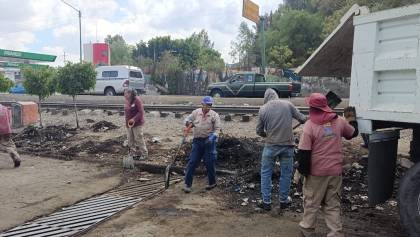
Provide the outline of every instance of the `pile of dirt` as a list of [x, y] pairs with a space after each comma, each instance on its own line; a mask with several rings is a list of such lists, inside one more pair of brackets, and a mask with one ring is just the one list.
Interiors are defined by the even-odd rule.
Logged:
[[[117, 155], [117, 156], [126, 155], [128, 150], [124, 143], [126, 139], [126, 135], [123, 135], [102, 140], [95, 137], [90, 137], [78, 136], [80, 131], [82, 136], [82, 130], [78, 130], [65, 126], [48, 126], [43, 128], [35, 127], [29, 127], [25, 129], [20, 133], [14, 137], [15, 142], [20, 152], [28, 154], [67, 160], [71, 160], [74, 158], [89, 155], [89, 156], [94, 155], [98, 157]], [[154, 143], [149, 135], [145, 135], [145, 139], [149, 150], [152, 155], [159, 152], [160, 144]], [[105, 131], [104, 128], [114, 129], [118, 127], [111, 123], [105, 121], [101, 121], [92, 126], [93, 130], [98, 129], [97, 131]]]
[[123, 145], [125, 138], [125, 136], [119, 136], [119, 137], [108, 139], [104, 141], [99, 141], [90, 139], [74, 146], [70, 147], [67, 151], [71, 152], [72, 153], [81, 154], [79, 153], [84, 152], [88, 154], [125, 154], [126, 150]]
[[75, 154], [66, 152], [67, 148], [66, 145], [67, 141], [78, 133], [76, 129], [65, 126], [59, 125], [61, 126], [49, 126], [42, 128], [31, 126], [26, 128], [20, 133], [13, 138], [18, 148], [25, 153], [55, 157], [62, 159], [71, 159], [70, 157]]
[[34, 127], [36, 126], [30, 126], [26, 128], [19, 134], [14, 138], [16, 141], [29, 140], [33, 142], [38, 142], [59, 141], [63, 141], [68, 138], [73, 136], [77, 133], [76, 129], [61, 125], [57, 126], [48, 126], [44, 128]]
[[120, 128], [119, 127], [111, 122], [105, 121], [103, 120], [93, 124], [91, 127], [91, 130], [92, 128], [94, 132], [101, 132], [116, 129]]

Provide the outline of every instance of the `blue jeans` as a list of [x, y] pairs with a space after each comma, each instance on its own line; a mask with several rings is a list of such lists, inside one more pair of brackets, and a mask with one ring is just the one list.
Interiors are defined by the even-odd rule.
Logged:
[[193, 140], [192, 149], [191, 153], [189, 157], [189, 161], [187, 165], [185, 177], [185, 185], [190, 188], [192, 185], [194, 173], [202, 158], [204, 158], [204, 162], [206, 167], [208, 178], [208, 185], [212, 185], [216, 183], [216, 170], [215, 165], [217, 157], [216, 142], [209, 142], [207, 138], [194, 138]]
[[273, 168], [274, 167], [276, 158], [279, 157], [280, 161], [281, 173], [279, 181], [279, 196], [280, 202], [288, 202], [288, 199], [292, 176], [293, 170], [293, 164], [294, 150], [292, 146], [272, 145], [274, 146], [265, 146], [263, 150], [261, 164], [261, 188], [262, 198], [264, 203], [271, 203], [272, 178]]

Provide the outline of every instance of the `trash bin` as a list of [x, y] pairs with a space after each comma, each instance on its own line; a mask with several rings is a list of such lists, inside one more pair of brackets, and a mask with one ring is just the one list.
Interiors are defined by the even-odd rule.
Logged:
[[38, 122], [39, 118], [38, 110], [38, 106], [37, 103], [33, 102], [17, 102], [12, 104], [12, 127], [14, 128], [18, 128], [30, 125]]
[[369, 205], [376, 205], [384, 202], [392, 196], [394, 185], [396, 165], [398, 144], [399, 134], [399, 130], [386, 130], [382, 131], [377, 131], [370, 135], [369, 140], [368, 170], [368, 189]]

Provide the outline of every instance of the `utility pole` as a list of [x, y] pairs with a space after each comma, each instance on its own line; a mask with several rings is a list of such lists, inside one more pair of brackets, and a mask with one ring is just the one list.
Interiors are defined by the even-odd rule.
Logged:
[[65, 65], [66, 62], [66, 52], [64, 50], [63, 55], [63, 61]]
[[261, 47], [261, 73], [265, 75], [266, 63], [266, 50], [265, 33], [265, 18], [263, 15], [261, 18], [260, 16], [260, 20], [261, 28], [260, 26], [261, 32], [261, 42], [262, 40]]
[[73, 9], [78, 12], [79, 20], [79, 50], [80, 58], [80, 62], [82, 62], [82, 44], [81, 27], [81, 16], [82, 18], [81, 10], [76, 8], [70, 4], [66, 2], [63, 0], [62, 1], [63, 3], [67, 5]]

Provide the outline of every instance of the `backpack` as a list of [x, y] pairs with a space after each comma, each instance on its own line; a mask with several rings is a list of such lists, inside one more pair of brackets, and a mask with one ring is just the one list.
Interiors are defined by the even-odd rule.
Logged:
[[0, 135], [10, 134], [11, 132], [11, 111], [6, 107], [0, 104]]

